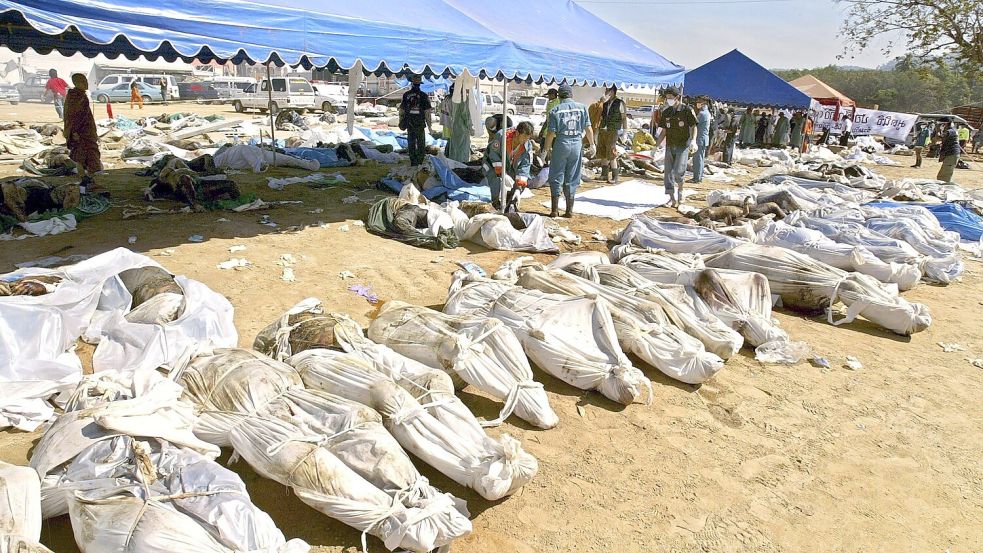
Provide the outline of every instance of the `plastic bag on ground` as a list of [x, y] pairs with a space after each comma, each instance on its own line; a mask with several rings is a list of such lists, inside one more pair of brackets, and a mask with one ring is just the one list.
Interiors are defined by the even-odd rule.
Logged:
[[451, 315], [468, 314], [493, 317], [502, 321], [519, 339], [528, 357], [542, 370], [580, 389], [597, 391], [613, 401], [626, 405], [636, 402], [645, 393], [645, 401], [651, 401], [651, 382], [641, 371], [634, 367], [619, 346], [610, 312], [604, 303], [593, 298], [560, 296], [529, 290], [495, 281], [476, 281], [465, 285], [466, 275], [458, 272], [443, 311]]
[[729, 250], [743, 242], [741, 241], [700, 226], [659, 221], [652, 217], [641, 215], [633, 218], [631, 222], [622, 233], [620, 241], [622, 245], [631, 245], [640, 247], [661, 249], [676, 253], [692, 253], [711, 254]]
[[[558, 269], [548, 270], [540, 266], [528, 266], [520, 271], [518, 284], [529, 289], [572, 297], [593, 296], [606, 303], [621, 347], [672, 378], [690, 384], [699, 384], [710, 378], [724, 366], [721, 357], [707, 351], [701, 342], [672, 323], [661, 304], [634, 296]], [[741, 336], [725, 328], [737, 338], [727, 349], [728, 357], [740, 349], [742, 341]]]
[[502, 411], [497, 419], [484, 425], [498, 425], [514, 412], [519, 417], [540, 428], [552, 428], [560, 421], [550, 405], [542, 385], [535, 381], [521, 345], [515, 335], [498, 320], [481, 317], [447, 315], [441, 312], [400, 302], [388, 302], [369, 328], [369, 338], [426, 365], [443, 369], [505, 403]]
[[810, 350], [808, 346], [805, 342], [797, 341], [784, 341], [780, 340], [765, 343], [758, 346], [755, 350], [755, 359], [763, 363], [797, 364], [810, 354]]
[[497, 500], [513, 493], [530, 481], [539, 468], [536, 460], [523, 450], [515, 439], [503, 434], [499, 442], [491, 438], [472, 420], [443, 417], [439, 419], [428, 411], [429, 405], [421, 403], [384, 374], [375, 370], [370, 364], [355, 356], [330, 350], [316, 349], [296, 354], [287, 361], [297, 368], [309, 387], [342, 396], [374, 408], [382, 415], [386, 427], [404, 448], [460, 484], [470, 487], [489, 500]]
[[[898, 296], [896, 288], [885, 285], [866, 275], [845, 272], [788, 249], [775, 247], [746, 244], [727, 252], [708, 257], [705, 261], [708, 267], [721, 268], [761, 273], [768, 279], [772, 291], [780, 295], [785, 307], [811, 312], [827, 311], [829, 323], [836, 325], [852, 322], [859, 315], [878, 325], [898, 334], [908, 335], [925, 330], [932, 322], [927, 306], [909, 302]], [[834, 322], [834, 314], [830, 308], [837, 300], [842, 301], [848, 308], [845, 318]]]

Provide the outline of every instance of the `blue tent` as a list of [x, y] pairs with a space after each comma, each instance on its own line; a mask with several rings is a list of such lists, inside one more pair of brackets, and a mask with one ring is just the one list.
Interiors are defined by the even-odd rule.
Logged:
[[[453, 84], [453, 80], [437, 77], [439, 78], [428, 79], [424, 79], [421, 85], [421, 90], [427, 94], [431, 94], [438, 90], [446, 92], [448, 91], [451, 84]], [[408, 87], [412, 85], [408, 79], [397, 79], [397, 85], [401, 87]]]
[[[360, 58], [368, 72], [397, 74], [409, 71], [431, 75], [448, 75], [468, 69], [472, 74], [537, 82], [563, 81], [592, 84], [636, 84], [661, 86], [683, 82], [684, 68], [672, 63], [569, 0], [540, 0], [536, 2], [459, 0], [376, 0], [367, 3], [342, 0], [297, 0], [284, 7], [239, 0], [61, 0], [0, 0], [0, 44], [20, 53], [29, 47], [41, 52], [76, 53], [150, 59], [248, 62], [348, 70]], [[542, 32], [545, 25], [565, 30], [561, 33]], [[507, 25], [502, 19], [502, 13], [509, 14]], [[286, 4], [287, 0], [266, 0]]]
[[808, 109], [812, 99], [736, 49], [685, 74], [685, 91], [688, 96], [705, 95], [716, 100], [740, 105]]

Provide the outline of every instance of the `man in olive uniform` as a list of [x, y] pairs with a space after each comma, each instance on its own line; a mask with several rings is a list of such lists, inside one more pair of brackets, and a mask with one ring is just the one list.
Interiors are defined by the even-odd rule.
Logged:
[[[602, 169], [602, 179], [611, 183], [619, 182], [620, 171], [618, 167], [616, 147], [619, 138], [625, 134], [627, 123], [627, 116], [626, 107], [623, 101], [617, 97], [617, 86], [611, 86], [605, 93], [604, 102], [600, 116], [600, 131], [598, 140], [597, 151], [599, 158], [606, 161]], [[609, 171], [610, 170], [612, 180], [608, 180]]]
[[551, 190], [551, 217], [557, 217], [559, 197], [562, 188], [566, 204], [564, 217], [572, 217], [575, 192], [581, 181], [581, 170], [583, 157], [582, 142], [585, 137], [589, 140], [589, 158], [595, 149], [592, 130], [587, 107], [572, 99], [572, 86], [561, 85], [558, 92], [560, 101], [554, 109], [548, 113], [546, 125], [547, 131], [544, 152], [550, 160], [550, 166], [548, 182]]
[[421, 90], [422, 79], [421, 75], [412, 75], [412, 88], [403, 95], [399, 110], [400, 129], [407, 131], [408, 146], [407, 148], [412, 166], [417, 166], [422, 164], [425, 158], [426, 144], [425, 132], [432, 129], [431, 124], [431, 105], [428, 95]]
[[680, 102], [678, 89], [670, 88], [665, 91], [666, 105], [661, 114], [659, 134], [655, 140], [661, 144], [663, 137], [666, 141], [666, 147], [664, 167], [664, 185], [666, 194], [671, 197], [671, 207], [678, 207], [682, 200], [684, 176], [688, 162], [689, 154], [696, 151], [697, 118], [692, 109]]

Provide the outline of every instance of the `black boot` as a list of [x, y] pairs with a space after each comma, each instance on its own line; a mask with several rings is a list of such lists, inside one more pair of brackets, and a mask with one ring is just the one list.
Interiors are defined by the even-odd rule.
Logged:
[[608, 180], [609, 176], [609, 166], [605, 164], [602, 168], [601, 176], [601, 180], [605, 182], [605, 184]]
[[564, 191], [565, 205], [566, 203], [565, 210], [563, 217], [568, 218], [572, 218], [573, 216], [574, 197], [573, 194], [566, 190]]
[[559, 194], [551, 194], [551, 211], [549, 216], [552, 218], [558, 217], [558, 212]]
[[617, 166], [612, 169], [613, 180], [612, 182], [613, 184], [617, 184], [619, 183], [620, 175], [620, 167]]

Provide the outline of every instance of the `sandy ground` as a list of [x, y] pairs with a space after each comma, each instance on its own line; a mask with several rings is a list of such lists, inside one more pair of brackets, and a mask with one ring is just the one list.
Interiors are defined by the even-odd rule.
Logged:
[[[645, 369], [655, 386], [653, 405], [621, 406], [537, 372], [562, 422], [552, 431], [536, 431], [515, 418], [490, 433], [516, 435], [541, 464], [538, 477], [513, 497], [490, 503], [419, 463], [420, 469], [436, 486], [468, 500], [475, 532], [453, 548], [461, 553], [600, 551], [735, 552], [970, 552], [983, 550], [983, 416], [979, 410], [983, 373], [964, 359], [983, 356], [983, 282], [980, 263], [968, 261], [964, 280], [947, 287], [921, 285], [904, 296], [929, 305], [935, 321], [929, 330], [909, 338], [897, 337], [863, 321], [834, 329], [823, 320], [781, 312], [776, 315], [789, 333], [832, 361], [832, 367], [761, 365], [746, 348], [709, 382], [697, 388], [670, 381], [653, 369]], [[49, 255], [94, 254], [127, 245], [129, 235], [138, 238], [131, 248], [152, 256], [173, 272], [198, 279], [228, 297], [235, 307], [241, 347], [249, 347], [257, 331], [303, 297], [318, 296], [333, 310], [346, 312], [366, 324], [374, 308], [346, 288], [353, 283], [369, 284], [382, 300], [399, 300], [440, 307], [456, 261], [468, 259], [491, 269], [514, 255], [467, 245], [444, 253], [421, 250], [373, 236], [351, 222], [363, 218], [373, 198], [382, 195], [370, 184], [387, 171], [383, 166], [341, 170], [353, 184], [317, 191], [298, 184], [278, 193], [265, 187], [265, 175], [238, 175], [236, 179], [265, 200], [297, 199], [305, 203], [265, 211], [280, 227], [276, 229], [257, 224], [262, 212], [182, 214], [121, 221], [119, 204], [136, 203], [147, 179], [132, 175], [137, 167], [118, 165], [99, 180], [112, 191], [116, 207], [65, 235], [0, 243], [0, 271], [12, 270], [14, 263]], [[262, 479], [241, 462], [232, 466], [246, 482], [255, 503], [267, 510], [287, 536], [304, 538], [319, 552], [356, 551], [359, 533], [308, 508], [281, 485]], [[0, 433], [0, 460], [24, 464], [40, 434]], [[67, 516], [45, 522], [42, 541], [58, 553], [76, 552]], [[479, 417], [496, 415], [500, 406], [469, 388], [461, 396]], [[586, 238], [597, 228], [607, 233], [625, 224], [578, 216], [570, 226]], [[877, 168], [889, 177], [933, 176], [939, 164], [929, 160], [921, 170], [907, 169], [911, 158], [899, 158], [904, 168]], [[0, 119], [54, 119], [51, 106], [20, 105]], [[236, 272], [216, 269], [236, 243], [248, 247], [234, 256], [248, 258], [255, 266]], [[288, 252], [297, 258], [295, 283], [282, 283], [277, 259]], [[983, 186], [978, 162], [972, 171], [958, 171], [958, 179], [967, 189]], [[937, 342], [955, 342], [967, 347], [964, 353], [943, 353]], [[864, 367], [856, 372], [843, 367], [845, 355], [858, 356]], [[215, 106], [182, 106], [203, 113], [230, 110]], [[341, 199], [355, 194], [364, 201], [345, 205]], [[191, 234], [203, 234], [205, 243], [187, 243]], [[337, 274], [347, 269], [356, 279], [343, 282]], [[11, 175], [15, 166], [3, 165], [0, 175]], [[607, 245], [597, 241], [584, 247], [603, 250]], [[385, 550], [373, 539], [372, 551]]]

